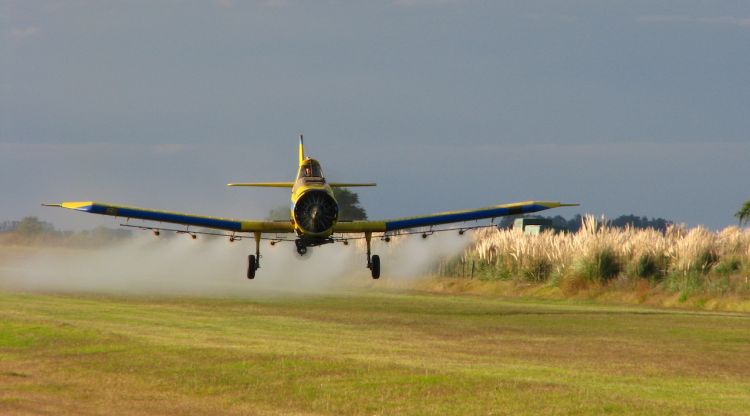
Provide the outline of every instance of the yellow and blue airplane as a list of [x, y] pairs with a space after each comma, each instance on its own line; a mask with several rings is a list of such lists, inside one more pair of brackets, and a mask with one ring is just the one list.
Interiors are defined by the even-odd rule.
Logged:
[[[367, 265], [373, 279], [380, 278], [380, 256], [371, 254], [371, 243], [373, 234], [378, 235], [385, 241], [390, 241], [390, 236], [399, 233], [411, 234], [420, 232], [425, 239], [431, 233], [448, 229], [433, 230], [432, 226], [454, 223], [462, 223], [505, 216], [532, 213], [552, 208], [579, 205], [545, 201], [531, 201], [492, 206], [483, 208], [377, 221], [360, 220], [356, 221], [340, 221], [338, 217], [338, 206], [331, 188], [344, 187], [375, 186], [375, 183], [328, 182], [323, 174], [320, 163], [316, 160], [305, 156], [303, 138], [300, 134], [298, 172], [295, 182], [273, 182], [231, 183], [227, 186], [291, 188], [291, 210], [290, 221], [276, 221], [241, 220], [194, 215], [88, 201], [84, 202], [66, 202], [42, 205], [66, 208], [84, 212], [126, 218], [126, 223], [121, 225], [151, 230], [157, 235], [162, 231], [172, 231], [189, 234], [196, 239], [196, 234], [225, 235], [232, 241], [241, 238], [243, 234], [252, 234], [256, 242], [255, 253], [248, 256], [247, 278], [253, 279], [260, 266], [260, 240], [270, 239], [272, 244], [282, 241], [294, 241], [299, 254], [304, 256], [309, 247], [338, 242], [348, 243], [349, 239], [365, 237], [367, 251]], [[185, 225], [185, 230], [138, 226], [126, 224], [129, 219], [136, 219]], [[222, 234], [189, 230], [190, 226], [221, 230], [232, 234]], [[467, 230], [487, 226], [486, 225], [451, 228], [462, 234]], [[425, 229], [429, 231], [406, 232], [401, 230]], [[297, 235], [290, 239], [278, 236], [282, 234]], [[263, 234], [276, 236], [264, 239]]]

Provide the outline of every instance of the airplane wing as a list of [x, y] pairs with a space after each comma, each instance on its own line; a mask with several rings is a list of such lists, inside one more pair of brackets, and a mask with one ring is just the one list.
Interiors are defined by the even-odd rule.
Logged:
[[255, 182], [251, 183], [230, 183], [226, 186], [233, 187], [266, 187], [287, 188], [291, 188], [294, 186], [294, 182]]
[[[254, 182], [250, 183], [230, 183], [226, 186], [233, 187], [266, 187], [287, 188], [291, 188], [294, 186], [294, 182]], [[376, 183], [362, 183], [340, 182], [330, 182], [329, 185], [334, 188], [339, 187], [371, 187], [376, 186]]]
[[376, 186], [376, 183], [361, 183], [341, 182], [330, 182], [329, 184], [332, 188], [341, 187], [372, 187]]
[[334, 233], [384, 232], [452, 223], [462, 222], [513, 215], [527, 214], [553, 208], [569, 206], [576, 206], [580, 204], [566, 204], [558, 202], [542, 201], [528, 201], [468, 210], [439, 213], [430, 215], [400, 218], [381, 221], [362, 221], [338, 222], [334, 228]]
[[119, 217], [130, 218], [194, 226], [240, 232], [289, 233], [294, 231], [290, 221], [263, 221], [241, 220], [204, 216], [195, 215], [125, 206], [88, 201], [86, 202], [63, 202], [59, 204], [42, 204], [46, 206], [51, 206], [71, 209], [83, 212]]

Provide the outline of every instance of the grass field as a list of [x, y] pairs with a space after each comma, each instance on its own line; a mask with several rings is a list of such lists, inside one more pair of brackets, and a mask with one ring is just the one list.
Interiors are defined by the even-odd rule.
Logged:
[[750, 316], [478, 297], [393, 293], [380, 291], [311, 296], [280, 296], [261, 299], [200, 299], [130, 298], [0, 293], [0, 414], [401, 414], [750, 414]]

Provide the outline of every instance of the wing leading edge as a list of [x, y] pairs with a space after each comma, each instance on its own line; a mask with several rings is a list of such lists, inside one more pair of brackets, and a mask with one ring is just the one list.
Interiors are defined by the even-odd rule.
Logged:
[[569, 204], [547, 201], [528, 201], [468, 210], [447, 212], [421, 216], [408, 217], [378, 221], [355, 221], [338, 223], [334, 228], [335, 233], [382, 232], [462, 222], [514, 215], [527, 214], [553, 208], [571, 206], [576, 206], [580, 204]]
[[265, 187], [286, 188], [291, 188], [294, 186], [294, 182], [253, 182], [251, 183], [228, 183], [227, 186], [232, 187]]
[[240, 220], [206, 216], [195, 215], [125, 206], [89, 201], [85, 202], [65, 202], [58, 204], [42, 204], [46, 206], [52, 206], [75, 210], [83, 212], [120, 217], [172, 223], [240, 232], [251, 232], [292, 233], [294, 228], [290, 222]]
[[[287, 188], [291, 188], [294, 186], [294, 182], [254, 182], [250, 183], [230, 183], [226, 186], [233, 187], [264, 187]], [[334, 188], [339, 187], [372, 187], [376, 186], [376, 183], [362, 183], [340, 182], [330, 182], [329, 185]]]

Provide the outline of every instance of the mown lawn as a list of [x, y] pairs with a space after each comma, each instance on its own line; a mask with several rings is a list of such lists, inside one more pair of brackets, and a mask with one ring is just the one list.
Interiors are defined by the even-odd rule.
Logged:
[[36, 295], [0, 293], [0, 414], [384, 414], [680, 414], [748, 414], [750, 410], [750, 316], [475, 297], [377, 292], [355, 292], [321, 296], [280, 296], [262, 299], [182, 299]]

